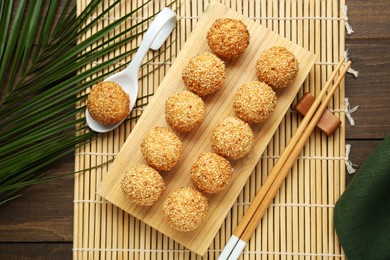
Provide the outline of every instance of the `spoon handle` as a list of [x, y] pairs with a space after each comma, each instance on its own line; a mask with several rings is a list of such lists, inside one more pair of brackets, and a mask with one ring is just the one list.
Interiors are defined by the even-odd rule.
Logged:
[[163, 8], [153, 21], [151, 25], [146, 32], [136, 54], [126, 69], [128, 72], [137, 73], [141, 65], [143, 60], [150, 48], [156, 50], [160, 48], [174, 28], [176, 23], [176, 15], [173, 11], [168, 8]]

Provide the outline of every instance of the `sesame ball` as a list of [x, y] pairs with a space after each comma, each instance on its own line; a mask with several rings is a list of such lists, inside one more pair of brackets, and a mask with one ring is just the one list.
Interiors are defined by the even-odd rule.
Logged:
[[211, 144], [214, 150], [220, 155], [226, 157], [230, 159], [236, 160], [243, 157], [253, 148], [254, 144], [254, 135], [249, 125], [243, 121], [237, 118], [233, 117], [228, 117], [218, 122], [211, 132]]
[[166, 120], [169, 126], [170, 126], [175, 130], [182, 132], [189, 132], [197, 126], [204, 120], [205, 114], [205, 106], [203, 101], [200, 97], [189, 91], [181, 91], [181, 92], [171, 95], [167, 100], [165, 104], [165, 110]]
[[141, 152], [148, 163], [157, 170], [168, 171], [174, 167], [178, 160], [182, 157], [183, 149], [183, 145], [181, 141], [177, 135], [171, 130], [167, 128], [163, 127], [156, 127], [149, 132], [149, 134], [141, 141]]
[[195, 229], [199, 227], [206, 218], [208, 210], [208, 202], [205, 196], [200, 192], [190, 187], [180, 188], [170, 194], [165, 201], [163, 205], [163, 211], [164, 217], [170, 226], [179, 231], [187, 232]]
[[256, 69], [256, 74], [259, 80], [265, 83], [274, 88], [283, 88], [288, 87], [295, 79], [299, 68], [298, 62], [293, 53], [292, 53], [283, 47], [272, 47], [269, 49], [264, 51], [261, 55], [257, 62]]
[[242, 120], [248, 123], [261, 123], [265, 122], [272, 112], [274, 111], [277, 99], [275, 93], [271, 87], [264, 83], [256, 81], [244, 84], [236, 91], [233, 102], [233, 107], [238, 117]]
[[89, 113], [93, 119], [102, 124], [108, 125], [112, 125], [118, 123], [127, 117], [129, 113], [130, 109], [130, 97], [125, 92], [117, 83], [113, 82], [100, 82], [92, 87], [87, 99], [87, 108]]
[[157, 171], [151, 167], [146, 165], [141, 164], [137, 164], [129, 168], [121, 182], [121, 186], [123, 191], [131, 202], [138, 205], [149, 206], [153, 205], [158, 199], [165, 188], [165, 184], [163, 179]]
[[195, 186], [202, 191], [208, 193], [217, 193], [221, 191], [226, 188], [230, 181], [232, 176], [232, 168], [229, 161], [222, 157], [214, 153], [210, 152], [206, 152], [199, 155], [191, 166], [190, 175], [192, 181]]
[[211, 94], [222, 88], [225, 81], [226, 75], [225, 66], [224, 62], [214, 55], [208, 52], [204, 52], [190, 59], [188, 64], [184, 68], [182, 74], [182, 78], [186, 87], [191, 91], [201, 97]]
[[220, 57], [226, 59], [232, 59], [236, 58], [242, 54], [248, 46], [250, 41], [250, 37], [249, 32], [245, 24], [241, 20], [225, 18], [226, 19], [217, 19], [213, 24], [209, 30], [207, 34], [208, 45], [215, 54]]

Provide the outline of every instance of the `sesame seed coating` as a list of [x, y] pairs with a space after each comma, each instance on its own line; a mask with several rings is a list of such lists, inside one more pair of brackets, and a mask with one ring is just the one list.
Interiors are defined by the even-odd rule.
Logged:
[[224, 19], [217, 19], [213, 24], [209, 30], [207, 34], [208, 45], [215, 54], [220, 57], [226, 59], [232, 59], [237, 57], [241, 55], [245, 50], [249, 44], [250, 40], [249, 32], [245, 24], [241, 20], [226, 18]]
[[276, 104], [277, 99], [276, 94], [271, 87], [264, 83], [256, 81], [244, 84], [236, 91], [233, 102], [233, 107], [238, 117], [242, 120], [248, 123], [261, 123], [266, 121], [270, 114], [274, 111]]
[[221, 191], [226, 188], [230, 181], [232, 176], [232, 168], [229, 161], [222, 157], [214, 153], [210, 152], [206, 152], [200, 154], [192, 165], [190, 172], [190, 176], [193, 183], [197, 188], [204, 192], [209, 193], [217, 193]]
[[218, 122], [211, 132], [211, 144], [214, 150], [220, 155], [231, 159], [236, 160], [243, 157], [253, 148], [254, 144], [254, 136], [252, 130], [248, 124], [241, 120], [237, 118], [233, 117], [228, 117]]
[[149, 206], [153, 205], [158, 199], [165, 188], [165, 183], [163, 179], [157, 171], [151, 167], [146, 165], [141, 164], [137, 164], [132, 166], [129, 168], [121, 182], [121, 186], [123, 191], [131, 202], [138, 205]]
[[206, 218], [208, 211], [208, 202], [205, 196], [200, 192], [190, 187], [180, 188], [170, 194], [165, 201], [163, 205], [163, 212], [165, 220], [167, 221], [169, 225], [179, 231], [187, 232], [195, 229], [199, 227]]
[[222, 88], [225, 81], [226, 75], [225, 66], [224, 62], [214, 55], [208, 52], [204, 52], [191, 58], [188, 63], [184, 68], [182, 74], [182, 78], [187, 88], [194, 93], [201, 97], [211, 94]]
[[178, 160], [182, 157], [183, 149], [183, 145], [181, 141], [177, 135], [171, 130], [167, 128], [163, 127], [156, 127], [149, 132], [149, 134], [141, 141], [141, 152], [148, 163], [154, 168], [158, 170], [164, 171], [168, 171], [174, 167]]
[[259, 80], [265, 83], [274, 88], [283, 88], [287, 87], [295, 80], [299, 67], [298, 62], [293, 53], [292, 53], [283, 47], [272, 47], [269, 49], [264, 51], [260, 56], [257, 62], [256, 69], [256, 74]]
[[88, 96], [87, 105], [88, 111], [93, 119], [103, 124], [108, 125], [116, 124], [124, 119], [128, 116], [130, 109], [130, 97], [117, 83], [113, 82], [101, 82], [92, 87], [91, 91]]
[[183, 132], [189, 132], [197, 126], [204, 120], [205, 114], [205, 106], [203, 101], [200, 97], [189, 91], [181, 91], [181, 92], [171, 95], [167, 100], [165, 104], [165, 110], [166, 120], [169, 126], [178, 131]]

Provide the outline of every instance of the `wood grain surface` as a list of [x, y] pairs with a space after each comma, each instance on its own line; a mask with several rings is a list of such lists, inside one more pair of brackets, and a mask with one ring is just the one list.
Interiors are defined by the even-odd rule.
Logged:
[[[390, 17], [387, 12], [390, 8], [390, 1], [386, 0], [371, 1], [361, 0], [347, 0], [349, 21], [356, 33], [346, 36], [346, 46], [354, 63], [353, 67], [359, 71], [359, 76], [356, 80], [351, 74], [346, 76], [346, 95], [350, 100], [352, 106], [359, 105], [359, 110], [352, 115], [357, 123], [355, 127], [346, 126], [346, 142], [352, 145], [350, 160], [360, 166], [384, 137], [390, 134], [390, 94], [390, 62], [388, 58], [390, 51]], [[0, 207], [0, 259], [72, 259], [73, 215], [73, 176], [49, 183], [37, 185], [23, 190], [23, 196], [11, 202]], [[74, 157], [72, 155], [55, 163], [51, 167], [54, 175], [71, 172], [74, 168]], [[351, 180], [352, 175], [346, 177]], [[17, 0], [15, 5], [19, 5]]]

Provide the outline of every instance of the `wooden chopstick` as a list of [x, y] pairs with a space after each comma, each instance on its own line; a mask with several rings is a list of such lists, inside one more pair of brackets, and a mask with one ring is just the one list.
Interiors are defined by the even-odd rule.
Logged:
[[303, 148], [322, 115], [326, 109], [327, 105], [332, 97], [334, 93], [337, 89], [347, 71], [350, 66], [351, 62], [348, 62], [341, 75], [337, 80], [330, 90], [328, 94], [315, 114], [307, 127], [304, 131], [296, 145], [294, 147], [288, 158], [282, 167], [279, 173], [270, 187], [266, 195], [258, 206], [255, 213], [251, 219], [250, 223], [246, 226], [245, 230], [241, 236], [241, 240], [247, 241], [249, 240], [254, 230], [255, 230], [264, 214], [278, 191], [284, 180], [287, 176], [289, 171]]
[[[327, 105], [342, 80], [351, 64], [349, 61], [332, 87], [331, 84], [338, 73], [340, 68], [345, 60], [342, 58], [329, 79], [312, 105], [294, 135], [285, 149], [257, 194], [240, 222], [234, 231], [231, 238], [220, 255], [219, 259], [237, 259], [243, 249], [261, 220], [287, 175], [289, 171], [306, 142], [326, 108]], [[330, 87], [329, 93], [323, 103], [322, 100]]]
[[241, 236], [249, 222], [256, 210], [258, 205], [260, 204], [269, 188], [272, 184], [283, 165], [283, 162], [285, 162], [308, 124], [321, 102], [321, 100], [325, 95], [333, 80], [337, 74], [344, 61], [344, 57], [339, 63], [322, 90], [319, 95], [315, 100], [306, 115], [303, 119], [295, 134], [291, 139], [289, 143], [284, 150], [279, 159], [275, 165], [259, 191], [252, 202], [239, 224], [234, 231], [233, 234], [239, 237]]

